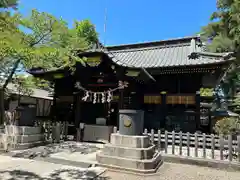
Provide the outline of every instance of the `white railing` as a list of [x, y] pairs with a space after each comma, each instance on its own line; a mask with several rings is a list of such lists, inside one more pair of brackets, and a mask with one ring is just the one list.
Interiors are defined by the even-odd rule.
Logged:
[[233, 138], [232, 134], [227, 136], [228, 137], [214, 135], [214, 134], [209, 135], [196, 133], [194, 134], [178, 132], [171, 132], [158, 130], [156, 134], [152, 129], [149, 133], [145, 128], [144, 133], [150, 135], [150, 140], [156, 145], [159, 151], [163, 151], [164, 153], [169, 154], [184, 156], [188, 156], [200, 158], [214, 159], [223, 160], [235, 161], [240, 162], [240, 135]]

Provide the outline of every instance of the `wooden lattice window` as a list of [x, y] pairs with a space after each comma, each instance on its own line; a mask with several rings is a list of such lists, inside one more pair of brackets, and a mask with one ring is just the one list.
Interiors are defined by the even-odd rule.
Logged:
[[166, 104], [195, 104], [195, 96], [188, 96], [178, 95], [180, 96], [176, 95], [171, 95], [167, 96], [166, 100]]
[[161, 104], [161, 100], [162, 101], [160, 94], [159, 96], [153, 96], [147, 95], [149, 96], [144, 96], [144, 103], [149, 104]]

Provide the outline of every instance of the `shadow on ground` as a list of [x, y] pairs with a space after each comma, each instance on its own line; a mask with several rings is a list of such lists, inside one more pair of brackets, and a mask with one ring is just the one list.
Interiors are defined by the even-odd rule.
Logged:
[[47, 176], [42, 177], [34, 173], [26, 171], [20, 170], [4, 171], [0, 171], [0, 179], [3, 180], [63, 180], [67, 179], [76, 180], [108, 180], [111, 178], [107, 177], [103, 177], [96, 174], [95, 172], [91, 171], [83, 171], [72, 169], [60, 169], [62, 170], [57, 170], [52, 172], [52, 173], [45, 175]]
[[48, 144], [44, 146], [40, 146], [28, 149], [29, 150], [21, 150], [9, 154], [13, 157], [18, 157], [22, 158], [33, 159], [37, 157], [42, 157], [42, 158], [46, 157], [50, 157], [51, 154], [62, 152], [66, 152], [71, 153], [78, 152], [81, 154], [87, 154], [96, 152], [100, 149], [94, 145], [86, 144], [87, 143], [68, 142], [61, 142], [63, 143], [55, 144]]

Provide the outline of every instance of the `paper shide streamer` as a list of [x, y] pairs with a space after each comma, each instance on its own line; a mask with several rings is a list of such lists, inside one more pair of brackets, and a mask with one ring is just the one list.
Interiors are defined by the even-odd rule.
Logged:
[[85, 91], [84, 92], [84, 97], [83, 95], [82, 100], [86, 102], [87, 101], [92, 101], [93, 104], [100, 103], [110, 103], [113, 99], [113, 92], [128, 87], [128, 82], [124, 81], [120, 81], [118, 82], [118, 86], [117, 88], [106, 90], [108, 91], [97, 92], [85, 89], [86, 88], [82, 87], [80, 82], [76, 82], [75, 87], [79, 90]]

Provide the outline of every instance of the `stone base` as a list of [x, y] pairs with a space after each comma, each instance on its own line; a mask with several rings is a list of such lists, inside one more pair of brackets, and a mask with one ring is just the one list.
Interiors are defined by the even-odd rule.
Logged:
[[155, 151], [155, 145], [150, 144], [150, 140], [148, 136], [133, 136], [123, 135], [115, 133], [116, 134], [111, 134], [110, 144], [106, 144], [102, 151], [96, 155], [98, 163], [102, 166], [119, 170], [129, 171], [137, 173], [152, 173], [156, 172], [158, 168], [162, 163], [162, 157], [160, 153]]
[[124, 147], [141, 148], [146, 148], [150, 146], [150, 141], [149, 136], [136, 136], [122, 135], [117, 133], [113, 133], [112, 135], [111, 133], [110, 143], [114, 145]]
[[127, 158], [140, 160], [147, 159], [152, 159], [155, 153], [155, 147], [156, 146], [152, 145], [146, 148], [140, 148], [122, 147], [116, 146], [112, 144], [105, 144], [103, 149], [104, 155], [111, 156], [119, 157], [123, 158]]
[[8, 143], [7, 147], [8, 151], [10, 148], [11, 150], [16, 149], [25, 149], [33, 147], [44, 144], [44, 136], [41, 132], [41, 128], [40, 127], [36, 127], [18, 126], [6, 126], [4, 130], [0, 135], [0, 147], [1, 149], [5, 147], [6, 149], [5, 145], [6, 141]]
[[139, 160], [126, 158], [110, 156], [106, 155], [102, 152], [101, 152], [97, 154], [96, 158], [99, 165], [105, 167], [112, 169], [119, 170], [128, 171], [136, 173], [145, 173], [143, 174], [150, 173], [155, 173], [158, 169], [159, 167], [162, 163], [162, 157], [160, 153], [156, 153], [154, 157], [152, 159], [144, 160]]

